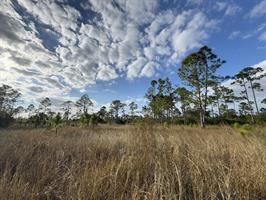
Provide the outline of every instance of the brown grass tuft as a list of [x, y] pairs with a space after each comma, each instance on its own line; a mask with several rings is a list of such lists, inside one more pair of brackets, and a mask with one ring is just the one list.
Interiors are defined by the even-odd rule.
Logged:
[[208, 127], [204, 130], [196, 127], [189, 127], [177, 126], [165, 127], [146, 123], [138, 126], [101, 126], [92, 130], [80, 129], [72, 127], [60, 129], [58, 134], [52, 131], [42, 129], [28, 130], [0, 130], [0, 199], [29, 200], [83, 199], [178, 199], [266, 199], [266, 127], [255, 127], [247, 136], [243, 136], [238, 132], [228, 127]]

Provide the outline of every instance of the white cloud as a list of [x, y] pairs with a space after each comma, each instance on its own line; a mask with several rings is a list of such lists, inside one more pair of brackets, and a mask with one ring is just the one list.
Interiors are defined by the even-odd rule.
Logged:
[[225, 11], [225, 15], [230, 16], [234, 15], [242, 10], [240, 7], [234, 4], [233, 4], [229, 6], [228, 6]]
[[152, 62], [149, 62], [145, 65], [140, 74], [140, 76], [149, 77], [150, 77], [154, 76], [157, 69], [159, 68], [159, 64], [155, 62], [151, 61]]
[[250, 11], [248, 16], [251, 18], [261, 17], [262, 16], [266, 14], [266, 0], [264, 0], [254, 6], [251, 11]]
[[[253, 37], [258, 36], [259, 41], [260, 40], [260, 36], [257, 35], [263, 35], [263, 32], [265, 32], [266, 24], [266, 23], [263, 23], [259, 24], [256, 28], [251, 31], [244, 33], [239, 33], [237, 36], [241, 35], [239, 36], [243, 39], [248, 39]], [[235, 32], [231, 33], [234, 34], [234, 33]]]
[[216, 10], [221, 11], [219, 12], [223, 11], [224, 13], [224, 15], [228, 16], [232, 16], [238, 13], [243, 9], [234, 3], [224, 2], [219, 1], [217, 2], [216, 2], [215, 6]]
[[[200, 12], [195, 15], [191, 15], [191, 13], [185, 13], [184, 16], [181, 16], [181, 21], [180, 18], [175, 19], [177, 23], [175, 25], [175, 31], [172, 36], [172, 43], [173, 49], [181, 54], [183, 54], [192, 49], [201, 46], [203, 41], [208, 38], [208, 31], [215, 27], [215, 21], [209, 20], [208, 20], [204, 14]], [[186, 23], [185, 28], [177, 28], [185, 25]], [[184, 17], [184, 21], [182, 21], [182, 17]]]
[[111, 66], [102, 65], [99, 67], [99, 71], [97, 75], [97, 79], [100, 80], [109, 80], [116, 79], [118, 76], [114, 68], [110, 67]]
[[[81, 3], [86, 12], [94, 12], [96, 16], [86, 19], [75, 7], [51, 0], [36, 1], [32, 0], [18, 0], [19, 9], [10, 0], [2, 0], [0, 10], [0, 24], [1, 28], [0, 35], [0, 63], [1, 67], [0, 80], [21, 90], [28, 100], [33, 99], [36, 94], [40, 97], [51, 96], [55, 98], [65, 97], [74, 89], [82, 91], [89, 85], [94, 84], [98, 81], [108, 81], [123, 77], [129, 79], [154, 76], [163, 61], [163, 66], [168, 66], [172, 62], [176, 62], [187, 52], [202, 45], [216, 26], [217, 21], [209, 19], [206, 14], [198, 10], [192, 10], [176, 12], [175, 8], [159, 11], [158, 6], [159, 0], [138, 0], [134, 1], [120, 0], [115, 2], [103, 0], [92, 0]], [[24, 12], [17, 12], [23, 8]]]
[[259, 40], [264, 41], [266, 41], [266, 31], [264, 32], [259, 36]]
[[216, 2], [216, 5], [215, 5], [218, 11], [222, 11], [226, 9], [227, 5], [227, 3], [225, 2]]
[[227, 37], [231, 40], [232, 40], [239, 36], [241, 33], [240, 31], [234, 31]]
[[147, 63], [147, 59], [146, 59], [142, 57], [140, 57], [128, 66], [127, 77], [127, 78], [132, 79], [138, 77], [140, 74], [141, 70], [146, 63]]

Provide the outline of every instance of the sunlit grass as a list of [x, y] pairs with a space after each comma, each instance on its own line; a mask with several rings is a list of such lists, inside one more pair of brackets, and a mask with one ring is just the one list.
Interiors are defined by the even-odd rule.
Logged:
[[266, 199], [266, 127], [255, 127], [243, 136], [238, 130], [226, 126], [222, 127], [208, 127], [204, 130], [197, 127], [175, 126], [167, 127], [149, 124], [133, 126], [102, 126], [91, 129], [73, 127], [61, 128], [56, 135], [54, 130], [37, 129], [33, 130], [0, 130], [0, 199], [98, 199], [229, 199]]

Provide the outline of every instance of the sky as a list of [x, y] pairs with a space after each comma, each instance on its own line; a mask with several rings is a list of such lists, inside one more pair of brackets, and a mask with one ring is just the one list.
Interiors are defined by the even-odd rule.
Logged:
[[[152, 79], [156, 79], [169, 77], [175, 85], [182, 85], [176, 73], [180, 63], [188, 54], [207, 44], [217, 55], [227, 61], [219, 70], [220, 75], [233, 75], [243, 68], [250, 66], [260, 66], [266, 70], [266, 0], [223, 0], [219, 1], [209, 0], [0, 0], [0, 84], [7, 84], [19, 90], [22, 94], [25, 105], [31, 103], [35, 104], [45, 97], [50, 97], [53, 103], [58, 105], [67, 100], [77, 100], [82, 94], [88, 94], [94, 102], [96, 107], [107, 104], [116, 98], [126, 102], [133, 100], [140, 104], [144, 103], [144, 95]], [[266, 90], [266, 78], [260, 81]], [[259, 100], [266, 94], [262, 92], [259, 96]], [[234, 86], [235, 91], [240, 89]]]

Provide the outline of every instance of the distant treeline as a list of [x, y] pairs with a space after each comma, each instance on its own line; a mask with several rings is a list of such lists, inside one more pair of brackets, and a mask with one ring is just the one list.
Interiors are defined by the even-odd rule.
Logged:
[[[112, 101], [108, 109], [104, 105], [98, 112], [92, 113], [88, 111], [93, 107], [93, 103], [87, 94], [83, 95], [77, 102], [67, 101], [62, 104], [59, 112], [54, 112], [51, 108], [52, 104], [50, 99], [47, 97], [42, 100], [38, 106], [31, 104], [26, 108], [17, 105], [21, 97], [20, 93], [9, 85], [2, 85], [0, 88], [0, 127], [7, 127], [12, 122], [20, 123], [21, 126], [40, 127], [57, 127], [63, 125], [75, 125], [80, 124], [94, 126], [100, 123], [114, 123], [121, 124], [138, 122], [146, 118], [162, 123], [187, 124], [200, 124], [202, 128], [207, 124], [215, 124], [224, 123], [228, 124], [239, 123], [266, 123], [266, 97], [260, 103], [265, 106], [260, 108], [257, 99], [257, 94], [263, 91], [259, 80], [265, 77], [266, 74], [263, 69], [259, 67], [255, 68], [249, 67], [245, 68], [235, 75], [223, 77], [217, 74], [217, 70], [226, 62], [220, 58], [208, 47], [204, 46], [197, 51], [187, 56], [182, 62], [177, 74], [182, 82], [183, 86], [174, 87], [168, 78], [156, 80], [152, 80], [151, 84], [146, 93], [145, 97], [148, 101], [148, 104], [139, 109], [136, 103], [132, 102], [127, 105], [119, 100]], [[239, 94], [235, 94], [231, 88], [224, 85], [225, 80], [229, 80], [230, 84], [237, 85], [242, 89]], [[24, 113], [24, 117], [13, 119], [20, 113]]]

